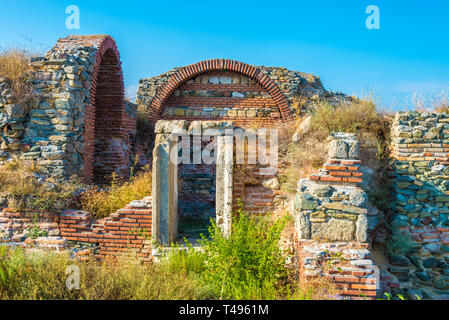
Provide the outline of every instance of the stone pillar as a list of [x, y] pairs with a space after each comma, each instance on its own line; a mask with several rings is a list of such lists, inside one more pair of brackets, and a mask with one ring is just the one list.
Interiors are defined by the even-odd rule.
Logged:
[[301, 179], [298, 184], [295, 218], [296, 226], [300, 239], [306, 239], [334, 241], [368, 242], [366, 213], [367, 195], [357, 184], [362, 183], [362, 176], [358, 151], [359, 145], [355, 134], [339, 133], [331, 133], [329, 140], [329, 159], [320, 172], [312, 175], [307, 179]]
[[218, 139], [216, 183], [216, 218], [217, 224], [221, 229], [225, 235], [229, 235], [231, 232], [232, 218], [233, 194], [233, 136], [219, 136]]
[[334, 283], [339, 297], [347, 299], [376, 299], [379, 281], [379, 269], [374, 264], [370, 255], [367, 228], [367, 211], [366, 206], [369, 199], [363, 189], [358, 185], [362, 183], [362, 172], [360, 168], [359, 145], [356, 134], [339, 133], [332, 133], [329, 139], [329, 158], [323, 169], [307, 178], [299, 180], [295, 209], [295, 223], [298, 234], [298, 241], [299, 263], [301, 267], [301, 275], [305, 280], [319, 276], [324, 276]]
[[152, 192], [154, 201], [153, 206], [153, 237], [162, 244], [170, 244], [175, 240], [177, 229], [177, 202], [178, 198], [177, 181], [177, 164], [170, 160], [170, 153], [176, 142], [171, 140], [171, 135], [166, 133], [160, 133], [156, 135], [155, 143], [155, 147], [153, 151], [153, 171]]

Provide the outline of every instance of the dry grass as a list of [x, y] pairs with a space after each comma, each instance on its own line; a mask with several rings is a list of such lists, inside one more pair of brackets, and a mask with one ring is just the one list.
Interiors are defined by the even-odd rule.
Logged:
[[426, 112], [449, 113], [449, 91], [445, 90], [441, 90], [433, 93], [426, 94], [422, 93], [414, 93], [412, 97], [412, 106], [416, 111], [421, 112]]
[[385, 130], [385, 123], [382, 114], [377, 111], [375, 102], [368, 100], [359, 100], [358, 102], [346, 103], [336, 106], [325, 103], [321, 103], [312, 113], [312, 130], [319, 132], [323, 135], [327, 135], [332, 132], [340, 132], [357, 133], [361, 131], [372, 132], [380, 132]]
[[[105, 262], [99, 263], [94, 261], [81, 263], [70, 259], [68, 254], [54, 253], [42, 253], [26, 254], [20, 250], [11, 250], [5, 247], [0, 247], [0, 299], [31, 300], [91, 300], [117, 300], [128, 299], [145, 300], [168, 299], [209, 299], [214, 298], [206, 286], [200, 285], [198, 277], [190, 270], [179, 264], [172, 266], [174, 262], [168, 261], [159, 264], [143, 264], [135, 257], [118, 258], [115, 264]], [[75, 266], [79, 268], [80, 288], [69, 290], [66, 286], [66, 280], [68, 276], [66, 272], [68, 266]]]
[[44, 179], [41, 169], [32, 162], [27, 162], [14, 157], [13, 159], [0, 166], [0, 198], [6, 198], [8, 207], [24, 212], [56, 212], [68, 208], [76, 208], [81, 207], [96, 217], [104, 217], [122, 208], [133, 200], [138, 200], [151, 195], [151, 180], [152, 176], [151, 171], [147, 168], [126, 182], [120, 182], [118, 178], [114, 177], [109, 187], [104, 190], [92, 189], [88, 189], [82, 193], [78, 198], [74, 195], [80, 190], [87, 187], [77, 181], [67, 182], [59, 182], [49, 178]]
[[152, 187], [152, 173], [148, 167], [126, 182], [119, 182], [116, 176], [113, 176], [110, 186], [104, 190], [92, 189], [85, 191], [81, 196], [81, 205], [82, 209], [90, 213], [95, 217], [99, 218], [108, 216], [118, 210], [122, 208], [134, 200], [138, 200], [151, 195]]
[[137, 136], [140, 139], [148, 139], [149, 136], [153, 136], [154, 134], [154, 126], [149, 120], [149, 113], [146, 105], [138, 105], [137, 110], [137, 124], [136, 128]]
[[338, 291], [336, 288], [335, 283], [332, 282], [329, 277], [323, 276], [318, 276], [311, 278], [307, 279], [303, 279], [298, 285], [298, 287], [292, 299], [297, 300], [334, 300], [339, 299], [338, 295]]
[[286, 160], [288, 165], [280, 174], [280, 179], [283, 190], [292, 193], [296, 193], [296, 186], [299, 179], [306, 177], [311, 173], [322, 167], [327, 158], [327, 139], [330, 133], [339, 131], [353, 133], [370, 132], [375, 134], [379, 141], [384, 141], [388, 135], [390, 121], [387, 116], [376, 111], [376, 103], [371, 100], [359, 100], [351, 103], [345, 103], [335, 106], [325, 102], [319, 102], [310, 114], [310, 129], [302, 135], [298, 143], [293, 143], [291, 137], [306, 117], [299, 117], [297, 121], [280, 129], [279, 133], [280, 149], [281, 157]]
[[25, 212], [31, 211], [46, 212], [52, 212], [60, 210], [70, 205], [73, 200], [73, 195], [79, 185], [72, 183], [61, 183], [48, 179], [43, 183], [41, 174], [41, 169], [32, 163], [26, 162], [17, 158], [13, 159], [0, 167], [0, 197], [6, 198], [8, 207]]
[[32, 69], [29, 63], [29, 60], [34, 54], [26, 50], [14, 48], [10, 48], [6, 49], [0, 50], [0, 78], [5, 78], [9, 84], [12, 95], [13, 101], [15, 103], [25, 104], [32, 96], [32, 89], [30, 85], [27, 81], [27, 75]]
[[18, 49], [8, 49], [0, 51], [0, 77], [5, 77], [13, 81], [23, 80], [24, 75], [31, 70], [31, 68], [28, 62], [32, 54], [27, 51]]
[[299, 118], [296, 123], [292, 123], [284, 127], [279, 130], [279, 151], [281, 159], [286, 162], [286, 167], [280, 171], [279, 178], [281, 185], [281, 189], [290, 193], [295, 193], [296, 191], [298, 180], [307, 176], [322, 166], [326, 159], [327, 155], [325, 140], [321, 131], [311, 131], [301, 137], [300, 141], [297, 143], [292, 142], [292, 136], [299, 124], [303, 119]]

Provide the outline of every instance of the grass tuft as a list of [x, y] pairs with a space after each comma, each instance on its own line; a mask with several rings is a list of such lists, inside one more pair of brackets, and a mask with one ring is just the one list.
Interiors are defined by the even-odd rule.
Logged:
[[90, 188], [81, 195], [81, 208], [91, 214], [96, 218], [100, 218], [108, 216], [113, 213], [122, 208], [134, 200], [139, 200], [147, 196], [150, 196], [152, 191], [152, 173], [148, 167], [138, 173], [128, 181], [124, 182], [120, 182], [117, 176], [113, 175], [110, 185], [104, 189]]

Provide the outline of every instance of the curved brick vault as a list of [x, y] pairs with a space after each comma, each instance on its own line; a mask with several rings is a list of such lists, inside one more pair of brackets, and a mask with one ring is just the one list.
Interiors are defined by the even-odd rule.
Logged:
[[[120, 175], [127, 175], [129, 157], [127, 153], [129, 146], [129, 133], [135, 129], [135, 123], [126, 112], [124, 97], [124, 84], [119, 51], [113, 38], [107, 35], [95, 35], [93, 36], [70, 36], [59, 40], [47, 55], [55, 59], [66, 60], [62, 63], [77, 68], [72, 81], [64, 85], [75, 92], [80, 91], [83, 108], [81, 114], [84, 124], [83, 128], [75, 128], [75, 132], [80, 129], [79, 135], [84, 144], [80, 154], [82, 161], [82, 170], [85, 181], [90, 182], [101, 183], [114, 172]], [[78, 90], [78, 85], [82, 86], [84, 90]]]
[[200, 62], [187, 66], [183, 67], [173, 74], [165, 84], [157, 92], [149, 107], [153, 117], [157, 117], [161, 115], [164, 105], [171, 94], [185, 82], [195, 77], [205, 73], [216, 71], [228, 71], [241, 74], [256, 80], [271, 96], [279, 109], [283, 121], [292, 119], [293, 115], [290, 109], [286, 98], [276, 83], [274, 82], [258, 68], [248, 64], [228, 59], [214, 59]]
[[[122, 129], [124, 114], [124, 92], [123, 75], [121, 67], [120, 56], [115, 42], [111, 37], [107, 36], [99, 40], [99, 46], [95, 56], [95, 62], [92, 77], [90, 104], [86, 105], [85, 116], [85, 130], [84, 173], [87, 179], [98, 183], [114, 169], [113, 161], [121, 159], [119, 155], [113, 155], [113, 151], [108, 151], [108, 140], [114, 137], [120, 137]], [[89, 138], [94, 136], [94, 144]]]

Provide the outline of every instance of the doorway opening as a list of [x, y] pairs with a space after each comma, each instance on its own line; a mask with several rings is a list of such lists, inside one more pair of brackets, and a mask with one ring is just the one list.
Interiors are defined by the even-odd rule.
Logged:
[[216, 164], [181, 164], [178, 168], [178, 239], [181, 240], [185, 238], [190, 241], [194, 241], [201, 238], [201, 234], [207, 235], [210, 224], [210, 219], [215, 219], [216, 215]]

